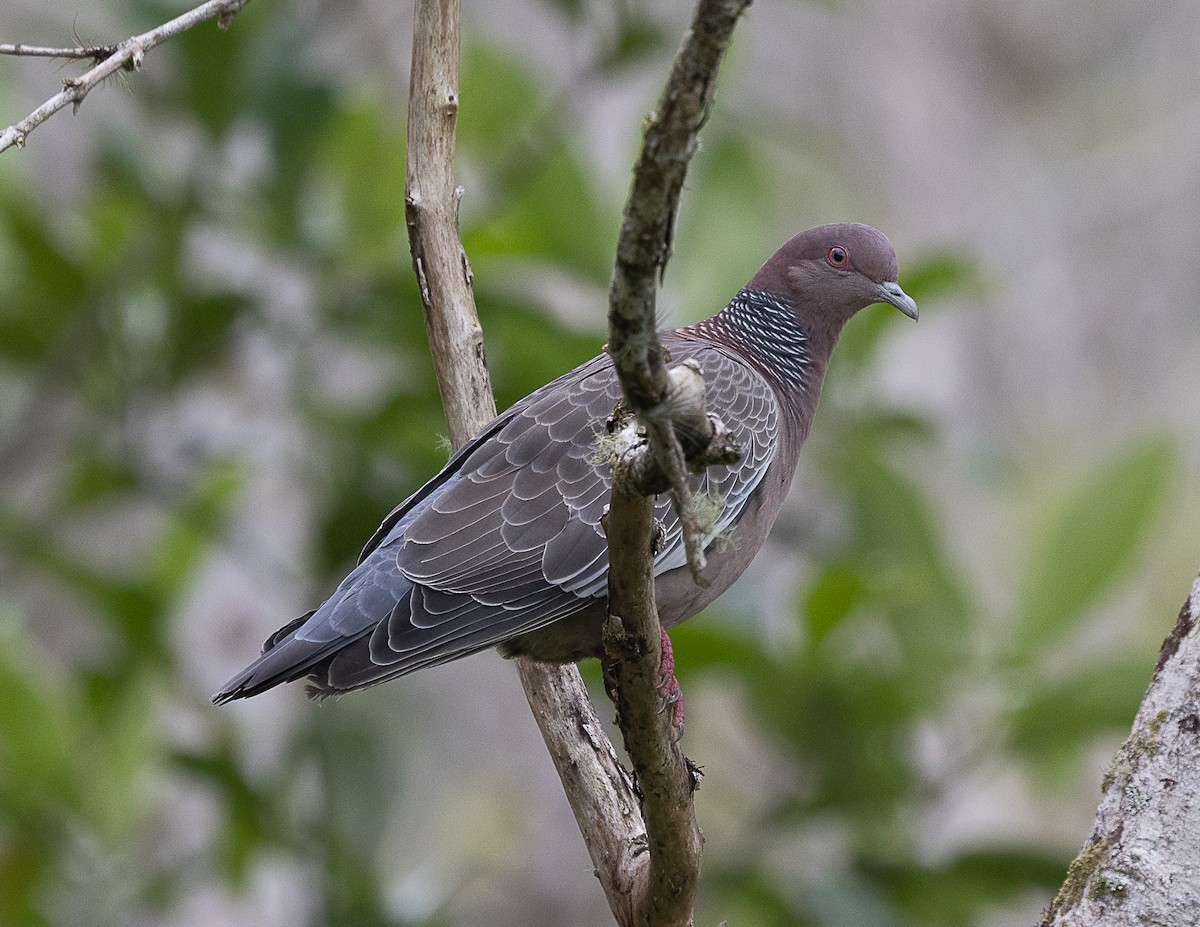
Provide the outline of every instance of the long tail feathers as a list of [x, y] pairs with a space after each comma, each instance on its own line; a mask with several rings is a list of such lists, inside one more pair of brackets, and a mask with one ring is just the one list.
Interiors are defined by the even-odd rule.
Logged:
[[264, 644], [262, 656], [226, 683], [211, 699], [216, 704], [223, 704], [229, 701], [254, 696], [282, 683], [289, 682], [308, 674], [318, 664], [329, 657], [340, 647], [348, 642], [344, 639], [329, 643], [319, 643], [297, 639], [294, 633], [309, 620], [315, 612], [310, 611], [289, 623], [272, 634]]

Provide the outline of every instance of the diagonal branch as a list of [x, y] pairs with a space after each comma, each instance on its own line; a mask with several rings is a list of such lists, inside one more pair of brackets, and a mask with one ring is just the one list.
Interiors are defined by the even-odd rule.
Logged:
[[88, 93], [110, 76], [123, 68], [140, 69], [146, 53], [158, 45], [208, 20], [217, 19], [219, 28], [228, 28], [233, 18], [251, 0], [209, 0], [199, 6], [149, 31], [112, 46], [69, 49], [54, 49], [23, 45], [0, 45], [0, 53], [94, 59], [105, 53], [109, 53], [82, 76], [63, 80], [64, 88], [23, 119], [0, 132], [0, 153], [11, 147], [23, 147], [30, 132], [60, 110], [70, 106], [76, 111]]

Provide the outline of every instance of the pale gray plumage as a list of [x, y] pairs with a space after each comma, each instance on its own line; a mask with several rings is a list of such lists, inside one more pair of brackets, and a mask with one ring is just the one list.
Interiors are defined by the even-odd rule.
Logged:
[[[253, 695], [282, 682], [310, 675], [316, 695], [357, 689], [496, 645], [507, 657], [519, 653], [550, 661], [578, 660], [598, 653], [607, 587], [607, 552], [599, 520], [609, 497], [610, 475], [595, 446], [620, 392], [610, 360], [603, 354], [531, 394], [489, 424], [434, 479], [393, 511], [367, 545], [358, 564], [324, 605], [283, 628], [268, 640], [263, 656], [214, 695], [216, 702]], [[773, 256], [721, 313], [703, 323], [660, 335], [674, 363], [693, 359], [704, 375], [707, 405], [733, 432], [745, 455], [733, 466], [716, 466], [692, 480], [695, 491], [724, 501], [711, 536], [733, 531], [733, 544], [710, 540], [706, 588], [695, 584], [686, 566], [679, 523], [665, 496], [656, 501], [656, 516], [665, 526], [665, 540], [655, 558], [659, 609], [667, 628], [697, 613], [730, 585], [758, 551], [790, 486], [800, 448], [809, 430], [826, 364], [841, 327], [854, 312], [873, 302], [890, 302], [915, 319], [917, 307], [896, 284], [896, 256], [884, 235], [866, 226], [853, 224], [815, 228], [793, 238]]]

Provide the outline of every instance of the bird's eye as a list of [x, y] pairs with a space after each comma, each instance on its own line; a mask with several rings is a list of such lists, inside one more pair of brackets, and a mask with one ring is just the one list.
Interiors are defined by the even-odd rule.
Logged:
[[849, 256], [847, 251], [843, 248], [839, 246], [835, 246], [828, 251], [827, 256], [827, 260], [830, 265], [836, 268], [846, 267], [849, 262]]

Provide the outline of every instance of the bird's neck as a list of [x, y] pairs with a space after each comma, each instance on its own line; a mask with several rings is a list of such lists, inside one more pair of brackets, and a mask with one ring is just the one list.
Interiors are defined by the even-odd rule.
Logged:
[[797, 321], [794, 310], [787, 302], [766, 292], [744, 287], [725, 309], [712, 318], [692, 326], [688, 329], [706, 338], [730, 345], [764, 376], [783, 400], [783, 408], [793, 410], [800, 419], [794, 423], [805, 436], [811, 424], [822, 382], [838, 333], [823, 326], [805, 330]]

